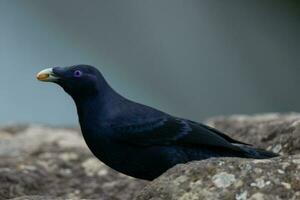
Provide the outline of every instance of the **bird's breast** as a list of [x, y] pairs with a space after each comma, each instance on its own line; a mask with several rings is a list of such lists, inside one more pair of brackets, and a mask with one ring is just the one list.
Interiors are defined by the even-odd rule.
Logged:
[[119, 165], [126, 156], [125, 155], [127, 151], [126, 150], [127, 148], [122, 145], [117, 144], [117, 143], [110, 138], [110, 131], [105, 129], [100, 128], [96, 131], [92, 129], [82, 129], [83, 136], [86, 143], [89, 148], [94, 155], [100, 160], [109, 166], [113, 168], [116, 168], [113, 166]]

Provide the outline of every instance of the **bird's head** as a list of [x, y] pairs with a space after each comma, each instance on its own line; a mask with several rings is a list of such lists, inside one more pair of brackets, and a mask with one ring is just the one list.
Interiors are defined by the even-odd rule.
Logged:
[[65, 67], [60, 67], [48, 68], [41, 71], [37, 74], [37, 79], [41, 81], [48, 82], [53, 82], [59, 85], [69, 94], [75, 99], [78, 98], [83, 98], [88, 96], [92, 96], [96, 94], [103, 88], [106, 83], [103, 77], [99, 71], [94, 67], [87, 65], [77, 65], [73, 66]]

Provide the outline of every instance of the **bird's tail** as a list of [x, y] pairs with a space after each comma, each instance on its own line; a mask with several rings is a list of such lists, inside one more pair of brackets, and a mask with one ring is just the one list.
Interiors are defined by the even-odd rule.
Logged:
[[263, 149], [255, 148], [250, 146], [244, 145], [238, 145], [244, 152], [245, 156], [250, 157], [248, 158], [263, 159], [271, 158], [279, 156], [279, 154], [269, 151]]

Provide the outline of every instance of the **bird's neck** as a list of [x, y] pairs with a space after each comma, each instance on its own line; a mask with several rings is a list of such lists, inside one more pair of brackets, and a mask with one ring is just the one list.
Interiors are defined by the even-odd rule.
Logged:
[[82, 127], [87, 125], [90, 124], [95, 124], [99, 125], [103, 124], [116, 112], [119, 107], [120, 104], [124, 103], [126, 100], [111, 88], [109, 86], [101, 90], [96, 94], [92, 96], [86, 97], [77, 98], [73, 98], [75, 102], [79, 119], [80, 124]]

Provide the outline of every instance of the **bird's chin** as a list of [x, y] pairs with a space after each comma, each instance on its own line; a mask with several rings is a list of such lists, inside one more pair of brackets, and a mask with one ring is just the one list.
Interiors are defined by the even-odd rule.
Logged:
[[36, 76], [39, 81], [48, 82], [53, 82], [57, 83], [58, 82], [60, 78], [53, 72], [53, 68], [49, 68], [45, 69], [39, 72]]

